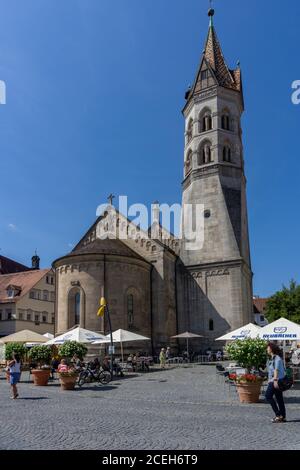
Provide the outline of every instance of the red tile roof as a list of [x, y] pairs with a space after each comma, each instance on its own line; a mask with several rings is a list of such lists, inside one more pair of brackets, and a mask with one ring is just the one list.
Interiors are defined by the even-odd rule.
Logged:
[[31, 269], [30, 268], [17, 262], [13, 260], [0, 255], [0, 275], [5, 274], [21, 272], [29, 271]]
[[[12, 274], [0, 275], [0, 303], [15, 302], [27, 293], [51, 270], [49, 269], [44, 269], [42, 270], [34, 270]], [[7, 298], [7, 288], [11, 285], [19, 286], [21, 290], [20, 294], [13, 298]]]
[[253, 299], [254, 309], [254, 313], [264, 313], [266, 306], [266, 304], [269, 299], [267, 298], [255, 298]]

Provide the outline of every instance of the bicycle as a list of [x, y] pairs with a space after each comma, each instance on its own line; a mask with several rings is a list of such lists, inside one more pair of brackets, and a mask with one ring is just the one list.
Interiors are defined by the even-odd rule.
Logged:
[[111, 376], [110, 372], [104, 370], [99, 368], [100, 369], [92, 369], [89, 363], [80, 373], [78, 379], [77, 384], [80, 388], [81, 387], [86, 383], [90, 383], [95, 382], [101, 383], [103, 385], [107, 385], [111, 380]]

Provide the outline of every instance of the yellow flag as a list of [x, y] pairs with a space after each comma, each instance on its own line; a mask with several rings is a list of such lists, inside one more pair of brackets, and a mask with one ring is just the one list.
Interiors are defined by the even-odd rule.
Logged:
[[100, 317], [104, 316], [106, 304], [106, 300], [103, 296], [99, 301], [100, 307], [97, 312], [97, 316], [101, 316]]

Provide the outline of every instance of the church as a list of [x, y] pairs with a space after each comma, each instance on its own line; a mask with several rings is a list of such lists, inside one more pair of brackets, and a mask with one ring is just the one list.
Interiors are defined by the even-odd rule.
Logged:
[[[114, 208], [112, 204], [101, 214], [71, 252], [53, 262], [53, 268], [56, 274], [56, 296], [55, 321], [56, 335], [76, 326], [108, 334], [107, 319], [96, 315], [99, 305], [99, 298], [104, 295], [108, 303], [113, 330], [123, 328], [148, 337], [152, 340], [133, 347], [156, 354], [160, 347], [170, 346], [177, 349], [178, 343], [170, 337], [188, 331], [204, 336], [201, 340], [195, 340], [194, 349], [216, 348], [215, 339], [228, 331], [249, 323], [253, 316], [252, 291], [252, 274], [250, 257], [245, 177], [241, 122], [244, 106], [241, 70], [239, 65], [234, 69], [229, 68], [224, 58], [214, 25], [214, 9], [209, 9], [209, 31], [193, 84], [186, 93], [183, 111], [185, 122], [185, 142], [183, 162], [182, 205], [203, 206], [204, 234], [203, 243], [191, 251], [186, 235], [189, 228], [184, 223], [181, 237], [176, 237], [159, 225], [159, 204], [153, 204], [156, 215], [156, 231], [143, 230]], [[116, 226], [116, 236], [99, 237], [99, 233], [112, 233]], [[118, 236], [125, 231], [128, 237]]]

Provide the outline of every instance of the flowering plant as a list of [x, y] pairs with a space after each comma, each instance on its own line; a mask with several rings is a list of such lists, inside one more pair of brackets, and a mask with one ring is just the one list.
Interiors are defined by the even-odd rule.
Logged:
[[71, 368], [67, 371], [63, 372], [59, 372], [59, 376], [64, 377], [77, 377], [78, 375], [78, 371], [77, 371], [73, 368]]
[[253, 374], [244, 374], [240, 375], [234, 374], [230, 374], [229, 376], [230, 380], [234, 381], [237, 383], [253, 383], [262, 382], [263, 380], [263, 378], [257, 375]]
[[265, 366], [267, 360], [266, 343], [264, 340], [258, 338], [254, 339], [247, 338], [242, 340], [237, 340], [227, 345], [226, 350], [230, 360], [236, 361], [239, 365], [248, 369], [249, 371], [253, 367], [257, 369], [262, 366]]

